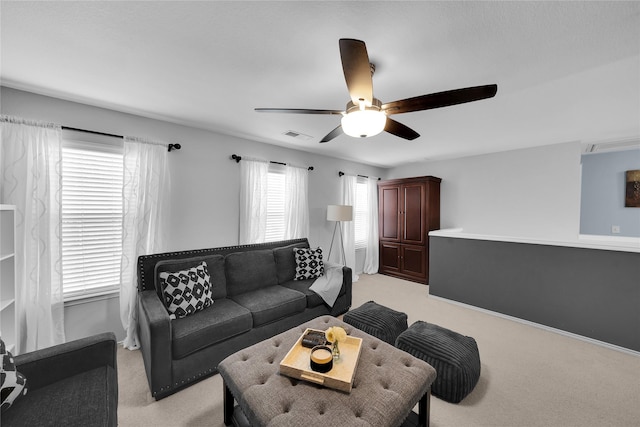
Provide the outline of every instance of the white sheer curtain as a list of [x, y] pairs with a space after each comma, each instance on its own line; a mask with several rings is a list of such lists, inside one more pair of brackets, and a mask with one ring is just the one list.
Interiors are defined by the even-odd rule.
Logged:
[[[351, 221], [345, 221], [341, 222], [342, 232], [346, 263], [346, 265], [352, 269], [352, 282], [356, 282], [359, 277], [356, 273], [355, 237], [355, 225], [353, 220]], [[356, 194], [357, 176], [345, 175], [342, 178], [342, 197], [341, 204], [353, 206], [355, 211]], [[341, 263], [341, 260], [336, 262]]]
[[60, 201], [61, 179], [60, 173], [61, 159], [61, 129], [58, 125], [38, 123], [7, 116], [0, 116], [1, 133], [0, 168], [1, 191], [0, 198], [1, 203], [16, 205], [16, 232], [15, 236], [16, 256], [16, 281], [17, 341], [16, 354], [28, 352], [64, 342], [64, 313], [61, 254], [61, 208]]
[[377, 178], [373, 177], [368, 177], [366, 182], [367, 186], [367, 192], [368, 232], [366, 250], [363, 269], [363, 273], [370, 274], [377, 274], [379, 267], [379, 242], [378, 219], [378, 193]]
[[304, 168], [289, 166], [285, 166], [285, 210], [284, 239], [291, 239], [309, 237], [309, 219], [308, 196], [308, 169]]
[[239, 244], [260, 243], [265, 241], [267, 217], [267, 187], [269, 163], [265, 161], [243, 159], [240, 163], [240, 173], [241, 177], [240, 194], [240, 209]]
[[122, 324], [127, 334], [123, 344], [125, 348], [132, 349], [140, 348], [137, 333], [137, 283], [136, 268], [138, 256], [161, 251], [164, 247], [161, 239], [164, 234], [163, 226], [165, 207], [165, 195], [168, 191], [168, 151], [166, 145], [134, 138], [124, 137], [123, 236], [123, 252], [121, 268], [120, 313]]

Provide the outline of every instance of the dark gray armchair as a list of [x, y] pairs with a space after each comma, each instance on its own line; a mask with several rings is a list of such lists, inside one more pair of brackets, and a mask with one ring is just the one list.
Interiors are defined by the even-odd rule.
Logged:
[[118, 387], [116, 357], [117, 344], [114, 333], [104, 333], [13, 357], [18, 371], [26, 377], [28, 391], [26, 395], [22, 396], [6, 411], [1, 414], [0, 422], [3, 427], [16, 426], [117, 426]]

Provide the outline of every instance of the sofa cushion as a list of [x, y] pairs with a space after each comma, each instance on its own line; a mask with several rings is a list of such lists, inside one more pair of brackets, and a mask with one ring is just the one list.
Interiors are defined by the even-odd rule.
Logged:
[[250, 311], [253, 317], [253, 326], [256, 327], [300, 312], [304, 311], [307, 305], [305, 294], [279, 285], [272, 286], [238, 295], [232, 297], [232, 299]]
[[227, 281], [227, 291], [228, 295], [233, 296], [243, 294], [258, 289], [270, 286], [277, 285], [278, 282], [274, 255], [271, 249], [259, 250], [232, 253], [226, 256], [225, 265]]
[[278, 280], [278, 284], [282, 284], [295, 278], [296, 270], [296, 260], [293, 252], [293, 248], [309, 248], [308, 242], [300, 242], [294, 244], [274, 249], [273, 252], [276, 263]]
[[211, 296], [213, 300], [227, 297], [225, 270], [225, 259], [223, 255], [210, 255], [181, 259], [160, 261], [156, 264], [155, 271], [155, 278], [156, 290], [160, 298], [163, 300], [162, 289], [160, 284], [159, 273], [164, 272], [174, 272], [188, 269], [198, 265], [203, 261], [207, 263], [207, 267], [211, 280]]
[[174, 314], [178, 318], [182, 318], [207, 308], [213, 304], [213, 300], [211, 296], [211, 280], [207, 268], [207, 264], [203, 260], [200, 264], [189, 269], [176, 272], [159, 272], [161, 286], [163, 290], [164, 304], [170, 314]]
[[117, 372], [112, 366], [102, 366], [61, 380], [37, 389], [30, 389], [28, 394], [14, 404], [10, 410], [2, 413], [2, 426], [46, 426], [50, 425], [67, 426], [101, 426], [116, 425], [117, 420], [110, 419], [113, 395], [109, 394], [107, 384], [112, 383], [117, 383]]
[[305, 280], [290, 280], [282, 284], [281, 286], [291, 289], [295, 290], [302, 293], [306, 296], [307, 302], [307, 307], [310, 308], [316, 307], [324, 303], [323, 299], [316, 293], [310, 290], [309, 288], [313, 283], [317, 279], [307, 279]]
[[227, 298], [217, 300], [213, 306], [189, 316], [172, 321], [172, 350], [174, 359], [180, 359], [201, 349], [252, 329], [252, 317], [250, 311]]
[[320, 277], [324, 274], [323, 253], [322, 249], [319, 247], [315, 249], [307, 248], [293, 248], [296, 264], [296, 269], [295, 280], [302, 280]]

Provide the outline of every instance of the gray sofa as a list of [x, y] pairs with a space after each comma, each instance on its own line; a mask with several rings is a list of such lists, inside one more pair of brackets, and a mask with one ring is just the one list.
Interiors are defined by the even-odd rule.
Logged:
[[2, 413], [0, 423], [3, 427], [16, 426], [88, 426], [104, 427], [117, 425], [118, 386], [116, 356], [117, 345], [114, 333], [104, 333], [16, 356], [14, 360], [17, 370], [24, 375], [27, 381], [27, 394], [18, 398], [10, 408]]
[[[294, 280], [296, 266], [293, 247], [310, 247], [306, 238], [285, 241], [166, 253], [140, 256], [138, 260], [139, 323], [138, 330], [145, 368], [152, 397], [161, 399], [193, 383], [216, 373], [219, 362], [239, 350], [280, 333], [316, 317], [327, 314], [336, 316], [349, 311], [352, 299], [351, 269], [343, 266], [343, 282], [338, 298], [331, 308], [309, 288], [315, 279]], [[195, 266], [206, 261], [211, 280], [214, 303], [209, 307], [182, 318], [172, 319], [164, 305], [159, 276], [160, 272], [178, 272]]]

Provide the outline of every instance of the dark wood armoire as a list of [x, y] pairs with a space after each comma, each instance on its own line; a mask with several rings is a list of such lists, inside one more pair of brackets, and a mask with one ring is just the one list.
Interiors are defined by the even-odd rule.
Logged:
[[394, 276], [428, 285], [429, 269], [429, 246], [428, 231], [440, 229], [440, 187], [441, 179], [433, 176], [416, 177], [383, 181], [378, 182], [379, 196], [379, 273]]

